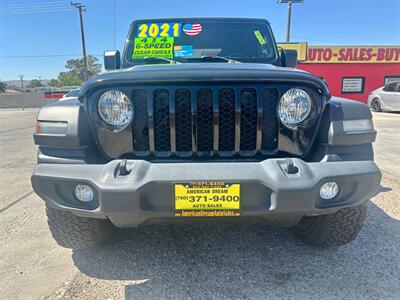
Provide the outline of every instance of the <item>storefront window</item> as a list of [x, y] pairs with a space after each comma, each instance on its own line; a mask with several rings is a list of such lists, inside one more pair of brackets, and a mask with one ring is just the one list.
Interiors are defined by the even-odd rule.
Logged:
[[344, 94], [364, 93], [365, 81], [365, 77], [342, 77], [342, 81], [341, 92]]

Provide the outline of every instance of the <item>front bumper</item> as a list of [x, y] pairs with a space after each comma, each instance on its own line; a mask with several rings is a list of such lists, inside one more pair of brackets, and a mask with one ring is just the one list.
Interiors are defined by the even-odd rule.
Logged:
[[[115, 160], [103, 165], [71, 164], [40, 164], [36, 166], [32, 176], [33, 189], [39, 196], [51, 205], [57, 208], [70, 211], [81, 216], [110, 219], [117, 227], [130, 227], [153, 221], [169, 221], [183, 218], [174, 216], [174, 194], [173, 187], [176, 182], [216, 181], [239, 182], [241, 186], [241, 217], [264, 218], [275, 223], [288, 224], [295, 223], [302, 217], [330, 213], [342, 208], [360, 204], [368, 200], [377, 191], [382, 175], [373, 161], [336, 161], [308, 163], [298, 159], [290, 159], [299, 171], [293, 175], [287, 172], [287, 159], [270, 159], [260, 162], [225, 162], [203, 163], [152, 163], [141, 160], [128, 160], [127, 164], [130, 171], [126, 176], [119, 173], [121, 160]], [[84, 205], [74, 198], [73, 189], [77, 183], [89, 184], [95, 191], [94, 201]], [[326, 201], [319, 197], [320, 186], [327, 181], [336, 181], [341, 192], [332, 200]]]

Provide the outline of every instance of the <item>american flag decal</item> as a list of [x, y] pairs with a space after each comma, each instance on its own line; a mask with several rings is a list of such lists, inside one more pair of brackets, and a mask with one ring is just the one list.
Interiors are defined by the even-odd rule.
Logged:
[[189, 36], [195, 36], [199, 34], [202, 30], [202, 28], [201, 24], [185, 24], [182, 29], [185, 34]]

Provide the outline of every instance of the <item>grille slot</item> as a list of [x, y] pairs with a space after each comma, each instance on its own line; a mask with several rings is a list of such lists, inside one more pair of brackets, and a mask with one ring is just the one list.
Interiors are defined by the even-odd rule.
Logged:
[[241, 113], [240, 134], [241, 132], [240, 141], [240, 150], [246, 152], [255, 152], [256, 148], [256, 141], [257, 119], [257, 94], [256, 89], [250, 88], [246, 88], [241, 90]]
[[162, 152], [170, 152], [170, 128], [169, 95], [169, 91], [166, 89], [156, 89], [154, 92], [153, 108], [154, 120], [154, 131], [155, 147], [155, 151]]
[[222, 152], [234, 152], [235, 148], [235, 93], [234, 89], [228, 88], [224, 88], [219, 91], [219, 150]]
[[175, 113], [176, 135], [176, 152], [191, 152], [192, 148], [192, 141], [191, 132], [192, 128], [191, 113], [191, 89], [177, 89], [175, 93]]
[[263, 112], [262, 133], [261, 154], [269, 154], [277, 148], [278, 144], [278, 138], [277, 140], [278, 132], [278, 124], [276, 108], [278, 100], [278, 90], [273, 88], [265, 88], [263, 95]]
[[213, 149], [213, 93], [212, 89], [207, 88], [203, 88], [198, 90], [197, 95], [197, 150], [200, 155], [210, 154]]
[[132, 128], [134, 140], [133, 141], [134, 153], [137, 155], [145, 155], [149, 154], [149, 138], [148, 121], [147, 98], [147, 94], [146, 90], [142, 89], [132, 91], [132, 96], [134, 111], [134, 118], [132, 124]]
[[143, 156], [151, 154], [155, 156], [164, 157], [175, 155], [183, 157], [198, 156], [231, 156], [235, 155], [244, 156], [253, 156], [259, 153], [263, 155], [271, 155], [277, 151], [278, 141], [278, 122], [276, 114], [276, 107], [279, 95], [278, 88], [246, 87], [216, 87], [181, 87], [139, 88], [132, 91], [132, 97], [135, 115], [132, 125], [133, 145], [133, 151], [135, 155]]

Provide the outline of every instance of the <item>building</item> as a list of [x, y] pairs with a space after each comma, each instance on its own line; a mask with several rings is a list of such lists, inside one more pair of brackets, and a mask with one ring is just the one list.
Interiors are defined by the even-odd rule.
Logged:
[[323, 78], [327, 83], [330, 89], [332, 95], [348, 98], [366, 103], [370, 92], [392, 81], [400, 81], [400, 46], [308, 46], [307, 43], [282, 43], [278, 45], [283, 48], [298, 50], [298, 68], [306, 71]]

